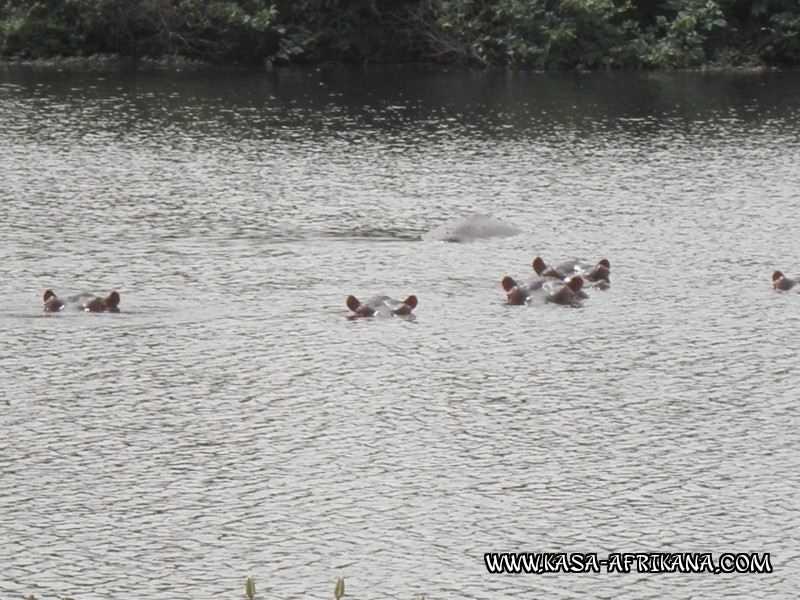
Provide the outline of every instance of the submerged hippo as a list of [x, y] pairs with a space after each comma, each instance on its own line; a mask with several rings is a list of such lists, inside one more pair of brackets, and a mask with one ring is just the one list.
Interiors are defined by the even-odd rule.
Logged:
[[521, 230], [513, 226], [505, 224], [488, 216], [479, 214], [475, 214], [449, 223], [441, 225], [430, 232], [422, 236], [422, 240], [457, 243], [465, 243], [477, 240], [498, 237], [508, 237], [520, 234]]
[[518, 283], [509, 276], [502, 278], [501, 284], [507, 295], [507, 303], [511, 305], [522, 305], [527, 303], [536, 292], [543, 294], [545, 302], [550, 302], [558, 304], [573, 306], [579, 306], [582, 299], [588, 297], [582, 289], [584, 281], [580, 276], [575, 276], [565, 281], [560, 281], [553, 278], [549, 280], [535, 280], [527, 284]]
[[786, 277], [781, 271], [775, 270], [772, 275], [773, 289], [780, 291], [787, 291], [793, 289], [798, 284], [798, 280]]
[[44, 312], [51, 313], [58, 312], [68, 309], [73, 309], [88, 312], [108, 312], [119, 313], [119, 308], [120, 296], [117, 291], [113, 291], [105, 298], [95, 297], [89, 293], [84, 293], [63, 298], [59, 298], [52, 289], [47, 289], [43, 295], [43, 306]]
[[363, 303], [358, 300], [355, 296], [349, 295], [346, 301], [347, 306], [354, 314], [349, 317], [351, 319], [363, 317], [380, 317], [403, 316], [410, 315], [412, 311], [416, 306], [418, 302], [416, 296], [412, 295], [408, 296], [405, 300], [399, 301], [387, 296], [376, 296]]
[[579, 275], [585, 280], [589, 282], [599, 289], [606, 289], [610, 284], [610, 262], [606, 259], [601, 259], [597, 264], [593, 266], [577, 261], [569, 261], [561, 264], [556, 267], [548, 267], [541, 257], [537, 256], [532, 262], [532, 266], [537, 275], [544, 277], [551, 277], [564, 280], [575, 275]]

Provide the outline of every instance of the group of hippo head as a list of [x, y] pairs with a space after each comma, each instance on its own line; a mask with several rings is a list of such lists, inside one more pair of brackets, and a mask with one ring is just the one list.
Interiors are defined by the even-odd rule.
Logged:
[[43, 308], [45, 313], [56, 313], [68, 308], [74, 308], [80, 311], [98, 313], [104, 312], [115, 313], [119, 313], [120, 296], [118, 292], [112, 291], [104, 298], [87, 294], [82, 294], [60, 298], [52, 290], [48, 289], [43, 293]]
[[[548, 266], [541, 257], [537, 256], [531, 263], [537, 277], [527, 282], [518, 282], [510, 276], [505, 276], [501, 281], [509, 305], [526, 305], [538, 294], [545, 302], [571, 306], [579, 306], [582, 300], [588, 298], [587, 287], [602, 290], [610, 288], [610, 260], [603, 258], [593, 265], [575, 261], [568, 261], [553, 267]], [[377, 296], [364, 303], [359, 302], [354, 296], [347, 297], [347, 305], [353, 313], [350, 318], [381, 316], [407, 316], [417, 306], [417, 297], [412, 295], [404, 301], [395, 300], [387, 296]], [[772, 276], [774, 289], [779, 291], [800, 290], [800, 278], [789, 278], [779, 271], [775, 271]]]
[[[575, 260], [563, 263], [555, 267], [548, 266], [538, 255], [531, 263], [537, 278], [521, 284], [507, 275], [501, 281], [509, 305], [523, 305], [528, 303], [534, 295], [540, 294], [545, 301], [570, 306], [577, 306], [587, 297], [586, 288], [607, 289], [610, 285], [610, 261], [602, 259], [592, 266]], [[485, 215], [476, 214], [439, 227], [421, 237], [425, 240], [442, 242], [461, 243], [493, 237], [506, 237], [522, 233], [518, 228], [500, 222]], [[120, 296], [117, 291], [111, 291], [105, 298], [88, 294], [59, 298], [52, 289], [47, 289], [43, 295], [43, 310], [47, 313], [57, 313], [69, 307], [86, 312], [99, 313], [119, 313]], [[348, 318], [406, 316], [410, 315], [419, 302], [414, 294], [401, 301], [382, 295], [373, 297], [363, 303], [352, 295], [347, 297], [346, 304], [353, 314]], [[790, 278], [777, 270], [772, 273], [773, 288], [778, 291], [800, 290], [800, 278]]]
[[[534, 295], [541, 294], [546, 302], [575, 306], [588, 296], [584, 288], [608, 289], [610, 282], [610, 262], [604, 258], [592, 266], [578, 261], [565, 262], [555, 267], [548, 267], [539, 256], [533, 260], [533, 268], [538, 278], [526, 283], [519, 283], [509, 276], [504, 277], [501, 282], [507, 296], [507, 303], [514, 305], [526, 304]], [[507, 237], [520, 234], [522, 230], [482, 214], [475, 214], [438, 227], [421, 237], [424, 241], [464, 243], [495, 237]], [[417, 296], [410, 296], [403, 301], [396, 300], [386, 296], [377, 296], [363, 303], [351, 294], [345, 302], [352, 313], [349, 318], [392, 316], [408, 316], [417, 305]]]
[[[507, 303], [511, 305], [523, 305], [528, 303], [534, 295], [541, 294], [545, 302], [578, 307], [583, 299], [588, 298], [585, 287], [594, 287], [606, 290], [610, 284], [610, 262], [604, 258], [592, 267], [576, 261], [564, 263], [554, 268], [548, 268], [539, 256], [533, 262], [533, 267], [537, 275], [535, 279], [526, 283], [519, 283], [509, 276], [504, 277], [501, 282], [507, 296]], [[376, 296], [365, 302], [360, 302], [356, 297], [351, 295], [346, 300], [346, 305], [353, 312], [348, 318], [375, 317], [408, 316], [417, 305], [417, 296], [411, 295], [401, 302], [388, 296]]]
[[588, 298], [585, 288], [607, 289], [610, 285], [610, 262], [606, 259], [602, 259], [593, 266], [577, 261], [570, 261], [551, 268], [538, 255], [531, 264], [537, 277], [525, 283], [519, 283], [509, 276], [503, 277], [501, 284], [507, 295], [507, 303], [511, 305], [521, 305], [526, 304], [537, 295], [541, 296], [545, 302], [571, 306], [579, 306], [582, 300]]

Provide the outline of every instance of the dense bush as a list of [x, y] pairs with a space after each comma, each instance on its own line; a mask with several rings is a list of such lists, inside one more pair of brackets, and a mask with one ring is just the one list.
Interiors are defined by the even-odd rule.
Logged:
[[183, 57], [218, 62], [318, 63], [323, 62], [452, 62], [544, 69], [651, 68], [683, 68], [710, 64], [765, 63], [783, 65], [800, 65], [800, 0], [271, 0], [0, 0], [0, 56], [26, 58], [112, 54], [130, 57]]
[[284, 34], [280, 51], [275, 58], [279, 61], [304, 62], [394, 62], [408, 59], [409, 53], [406, 34], [398, 25], [397, 15], [406, 11], [417, 2], [404, 0], [275, 0], [275, 7]]
[[750, 17], [747, 21], [753, 31], [759, 55], [767, 62], [794, 65], [800, 64], [800, 2], [796, 0], [752, 0], [750, 13]]
[[654, 23], [646, 29], [641, 37], [635, 42], [636, 54], [642, 65], [661, 68], [698, 66], [714, 58], [714, 49], [719, 47], [712, 43], [723, 30], [727, 23], [723, 13], [716, 0], [666, 0], [664, 14], [656, 15]]
[[465, 0], [461, 2], [440, 2], [423, 7], [427, 14], [418, 11], [413, 20], [429, 48], [428, 54], [440, 59], [539, 68], [593, 68], [618, 64], [631, 35], [632, 25], [625, 17], [630, 8], [628, 4], [617, 6], [609, 0], [499, 0], [490, 3], [479, 0]]
[[261, 0], [226, 2], [210, 2], [202, 0], [39, 0], [34, 2], [19, 2], [14, 8], [9, 1], [0, 15], [3, 24], [0, 28], [0, 51], [1, 55], [28, 58], [40, 58], [54, 56], [84, 56], [98, 54], [118, 54], [134, 57], [180, 56], [215, 61], [258, 61], [273, 55], [278, 51], [280, 37], [274, 27], [275, 9]]

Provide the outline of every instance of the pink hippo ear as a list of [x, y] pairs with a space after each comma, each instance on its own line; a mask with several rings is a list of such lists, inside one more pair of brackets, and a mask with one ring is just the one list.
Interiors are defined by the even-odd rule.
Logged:
[[545, 263], [541, 257], [538, 256], [533, 259], [532, 266], [537, 275], [543, 276], [541, 275], [548, 269]]
[[510, 292], [514, 288], [518, 286], [514, 279], [509, 276], [506, 276], [502, 279], [501, 284], [503, 288], [506, 292]]
[[410, 295], [396, 308], [392, 311], [394, 315], [405, 316], [410, 315], [412, 311], [416, 306], [418, 301], [415, 295]]
[[357, 312], [361, 304], [355, 296], [351, 295], [347, 297], [346, 303], [348, 308], [353, 312]]
[[47, 300], [53, 297], [56, 297], [56, 294], [50, 289], [48, 289], [44, 292], [43, 297], [43, 302], [47, 302]]
[[583, 286], [583, 279], [579, 276], [574, 276], [567, 282], [567, 286], [574, 292], [580, 291]]
[[[774, 282], [783, 277], [784, 277], [783, 273], [777, 270], [773, 272], [772, 277], [773, 282]], [[48, 292], [45, 292], [45, 300], [47, 296]]]

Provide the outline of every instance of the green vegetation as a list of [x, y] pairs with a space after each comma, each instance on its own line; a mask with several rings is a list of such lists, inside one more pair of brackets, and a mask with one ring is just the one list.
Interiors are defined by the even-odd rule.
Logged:
[[335, 600], [339, 600], [344, 594], [344, 588], [345, 590], [344, 582], [344, 578], [340, 577], [341, 578], [337, 578], [334, 587], [334, 596]]
[[247, 576], [245, 583], [245, 595], [251, 600], [253, 600], [255, 593], [255, 585], [254, 580], [252, 576]]
[[473, 64], [549, 70], [628, 68], [653, 69], [748, 65], [793, 66], [800, 64], [800, 2], [796, 0], [271, 0], [0, 0], [0, 57], [23, 59], [107, 55], [131, 58], [182, 58], [212, 62], [284, 64], [422, 62]]

